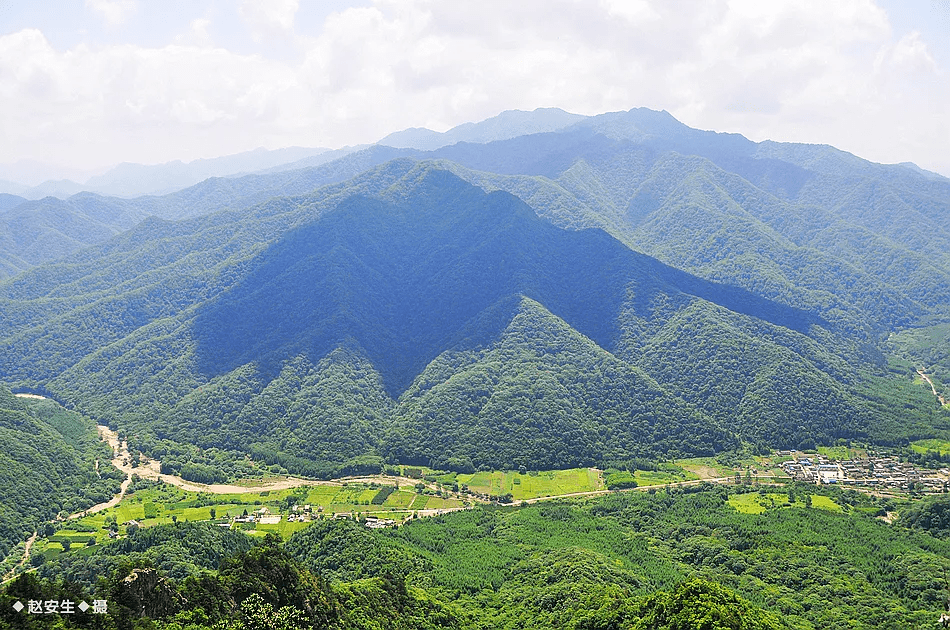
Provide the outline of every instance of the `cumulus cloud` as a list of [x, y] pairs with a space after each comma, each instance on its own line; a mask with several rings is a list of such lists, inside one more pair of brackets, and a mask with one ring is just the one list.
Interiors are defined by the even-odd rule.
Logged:
[[880, 51], [877, 58], [875, 67], [878, 72], [887, 71], [894, 71], [902, 73], [918, 73], [931, 74], [937, 72], [937, 66], [919, 32], [914, 31], [906, 35], [892, 45], [885, 45]]
[[138, 5], [137, 0], [85, 0], [85, 7], [101, 15], [109, 25], [116, 26], [122, 24], [127, 18], [132, 13], [137, 9]]
[[207, 18], [197, 18], [190, 21], [187, 32], [175, 36], [174, 41], [175, 44], [184, 45], [207, 46], [211, 45], [212, 39], [209, 32], [209, 27], [211, 24], [211, 20]]
[[260, 137], [278, 122], [280, 104], [294, 80], [293, 72], [283, 65], [253, 56], [241, 56], [219, 48], [173, 45], [155, 50], [126, 45], [95, 50], [82, 46], [65, 53], [55, 51], [40, 31], [30, 29], [0, 38], [0, 133], [9, 143], [6, 158], [30, 157], [55, 163], [68, 162], [103, 163], [125, 159], [149, 162], [227, 152], [261, 144]]
[[299, 7], [299, 0], [244, 0], [241, 4], [239, 10], [240, 16], [251, 30], [254, 37], [258, 39], [268, 36], [285, 35], [293, 29], [295, 17]]
[[[372, 141], [402, 127], [425, 126], [438, 129], [491, 116], [504, 109], [556, 106], [585, 115], [640, 106], [662, 108], [697, 127], [742, 132], [754, 138], [828, 142], [878, 161], [914, 160], [950, 173], [950, 163], [933, 139], [935, 129], [950, 130], [950, 118], [943, 105], [950, 97], [946, 82], [907, 79], [942, 75], [920, 34], [893, 33], [885, 12], [871, 0], [647, 0], [583, 2], [576, 0], [482, 0], [381, 0], [328, 15], [319, 32], [298, 32], [296, 0], [244, 1], [239, 13], [259, 39], [278, 33], [296, 47], [297, 59], [270, 60], [264, 54], [240, 54], [209, 45], [207, 21], [193, 21], [190, 35], [165, 48], [120, 47], [55, 51], [37, 30], [0, 37], [0, 128], [12, 142], [7, 154], [35, 146], [37, 133], [65, 153], [75, 153], [82, 139], [86, 150], [142, 162], [207, 156], [261, 146], [338, 145]], [[911, 120], [898, 135], [895, 120]]]

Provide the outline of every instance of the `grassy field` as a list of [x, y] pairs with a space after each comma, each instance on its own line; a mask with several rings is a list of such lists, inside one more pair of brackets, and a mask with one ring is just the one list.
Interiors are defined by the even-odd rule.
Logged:
[[472, 474], [457, 474], [456, 479], [459, 484], [466, 484], [473, 493], [498, 496], [511, 493], [515, 501], [534, 498], [600, 490], [606, 489], [600, 471], [586, 468], [569, 469], [569, 470], [533, 472], [524, 475], [514, 471], [479, 472]]
[[838, 512], [842, 511], [842, 507], [829, 497], [818, 495], [812, 495], [812, 507], [815, 508]]
[[638, 486], [653, 486], [692, 480], [699, 479], [701, 475], [678, 466], [667, 464], [663, 469], [656, 471], [644, 471], [638, 470], [634, 473], [634, 477], [637, 482]]
[[862, 459], [867, 457], [867, 449], [849, 448], [845, 446], [839, 446], [831, 447], [819, 446], [817, 449], [820, 454], [830, 459], [837, 460], [847, 460]]
[[[789, 503], [788, 494], [768, 492], [764, 494], [757, 492], [752, 492], [731, 496], [727, 503], [740, 513], [751, 514], [758, 514], [763, 513], [769, 509], [788, 507], [806, 507], [805, 496], [797, 496], [795, 503]], [[829, 497], [811, 494], [811, 505], [813, 509], [821, 509], [831, 511], [842, 511], [842, 507]]]
[[701, 457], [699, 458], [693, 458], [676, 460], [676, 464], [685, 470], [697, 475], [698, 478], [711, 478], [730, 477], [734, 475], [734, 471], [731, 467], [723, 465], [718, 462], [712, 457]]
[[[734, 477], [737, 470], [730, 465], [723, 464], [710, 457], [702, 457], [677, 460], [675, 465], [697, 476], [688, 478], [702, 478], [706, 479], [713, 478]], [[755, 474], [764, 475], [785, 476], [780, 467], [780, 462], [789, 458], [780, 458], [772, 456], [746, 456], [737, 461], [740, 473], [743, 477], [747, 469], [755, 469]]]
[[937, 439], [925, 439], [912, 442], [910, 446], [915, 451], [922, 454], [931, 451], [936, 451], [943, 455], [950, 453], [950, 441]]
[[740, 513], [751, 514], [758, 514], [764, 512], [771, 507], [773, 502], [778, 506], [780, 501], [787, 502], [788, 497], [786, 496], [779, 498], [779, 495], [769, 493], [763, 496], [756, 492], [731, 496], [727, 503]]

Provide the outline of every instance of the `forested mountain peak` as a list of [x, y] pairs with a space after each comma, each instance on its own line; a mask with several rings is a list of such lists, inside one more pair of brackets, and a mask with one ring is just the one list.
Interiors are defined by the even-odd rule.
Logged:
[[209, 375], [226, 371], [261, 356], [309, 348], [319, 358], [346, 334], [357, 338], [397, 395], [470, 319], [508, 295], [520, 294], [538, 300], [606, 349], [613, 348], [620, 333], [615, 323], [629, 287], [635, 285], [645, 292], [688, 292], [752, 315], [770, 318], [803, 330], [820, 320], [808, 314], [795, 312], [728, 287], [718, 287], [669, 268], [628, 248], [600, 230], [564, 231], [540, 219], [525, 203], [504, 191], [487, 192], [432, 164], [419, 164], [383, 192], [381, 200], [356, 194], [341, 201], [334, 210], [284, 235], [250, 262], [252, 270], [230, 289], [198, 311], [194, 332], [203, 371]]
[[[6, 382], [42, 388], [116, 426], [131, 430], [145, 451], [164, 440], [243, 452], [297, 471], [323, 475], [381, 457], [422, 463], [451, 453], [455, 462], [501, 462], [481, 445], [489, 434], [497, 451], [558, 467], [668, 452], [710, 453], [735, 443], [736, 434], [751, 442], [784, 446], [856, 438], [888, 439], [933, 430], [940, 412], [914, 405], [915, 420], [904, 424], [866, 392], [868, 371], [881, 371], [880, 333], [946, 312], [950, 303], [949, 237], [939, 220], [950, 205], [939, 184], [904, 167], [869, 166], [823, 148], [755, 144], [739, 136], [693, 130], [663, 112], [636, 110], [589, 118], [561, 129], [484, 143], [462, 142], [430, 152], [375, 145], [322, 166], [232, 179], [212, 179], [169, 196], [119, 200], [85, 194], [60, 204], [70, 212], [111, 221], [131, 211], [151, 216], [111, 240], [2, 283], [0, 369]], [[657, 432], [656, 418], [676, 418], [674, 433]], [[578, 448], [551, 449], [558, 430]], [[517, 389], [529, 388], [539, 402], [518, 402]], [[528, 421], [542, 409], [549, 420], [536, 427]], [[605, 422], [616, 439], [596, 438]], [[520, 439], [532, 455], [509, 451]], [[277, 438], [290, 425], [294, 440]], [[348, 445], [335, 453], [334, 439]]]

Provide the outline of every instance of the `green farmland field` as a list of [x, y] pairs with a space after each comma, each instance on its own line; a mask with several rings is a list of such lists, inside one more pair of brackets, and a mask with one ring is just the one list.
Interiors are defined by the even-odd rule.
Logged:
[[467, 484], [470, 491], [479, 494], [500, 496], [511, 492], [515, 501], [520, 500], [567, 494], [602, 490], [606, 489], [600, 471], [587, 468], [536, 472], [525, 474], [512, 471], [481, 472], [469, 475], [463, 474], [457, 475], [458, 484]]
[[219, 495], [190, 492], [162, 483], [126, 495], [116, 507], [62, 523], [51, 537], [37, 540], [33, 551], [49, 559], [64, 552], [62, 541], [70, 540], [70, 554], [91, 552], [87, 545], [90, 539], [101, 545], [109, 540], [109, 524], [114, 517], [119, 536], [126, 535], [129, 521], [134, 521], [143, 527], [180, 522], [214, 520], [223, 524], [234, 518], [249, 514], [266, 507], [272, 515], [282, 515], [279, 523], [242, 523], [237, 525], [253, 534], [278, 531], [284, 538], [311, 525], [309, 521], [289, 521], [288, 517], [297, 514], [288, 510], [287, 497], [294, 496], [298, 505], [311, 505], [314, 518], [328, 517], [339, 513], [350, 514], [375, 513], [401, 522], [410, 515], [409, 510], [458, 508], [463, 506], [462, 500], [417, 493], [409, 486], [391, 493], [381, 506], [370, 503], [379, 491], [379, 486], [370, 484], [320, 485], [294, 489]]
[[[806, 508], [805, 495], [798, 496], [794, 503], [789, 503], [789, 496], [784, 493], [767, 492], [763, 495], [758, 492], [751, 492], [733, 495], [728, 499], [728, 504], [742, 514], [761, 514], [772, 508], [795, 507]], [[842, 507], [831, 498], [823, 495], [811, 494], [811, 508], [837, 512], [842, 511]]]

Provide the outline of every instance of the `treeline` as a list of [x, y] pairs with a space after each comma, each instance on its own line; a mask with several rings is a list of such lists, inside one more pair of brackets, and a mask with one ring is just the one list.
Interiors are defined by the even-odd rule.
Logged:
[[[0, 595], [4, 609], [0, 614], [0, 625], [21, 628], [98, 628], [104, 630], [130, 630], [134, 628], [209, 630], [303, 630], [372, 630], [386, 624], [419, 629], [460, 627], [461, 610], [408, 587], [401, 577], [386, 576], [332, 585], [300, 564], [281, 547], [279, 538], [272, 534], [254, 543], [243, 532], [226, 532], [207, 524], [182, 523], [135, 531], [126, 539], [105, 547], [96, 557], [74, 556], [73, 561], [44, 564], [40, 577], [28, 572], [4, 587]], [[27, 611], [19, 613], [12, 607], [14, 601], [107, 601], [107, 613], [30, 615]]]
[[928, 532], [934, 536], [943, 539], [950, 535], [950, 497], [945, 496], [929, 497], [909, 505], [900, 512], [900, 524], [909, 528]]

